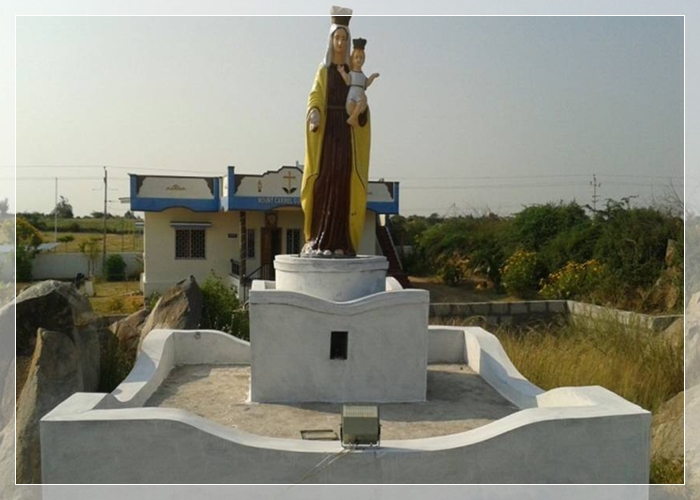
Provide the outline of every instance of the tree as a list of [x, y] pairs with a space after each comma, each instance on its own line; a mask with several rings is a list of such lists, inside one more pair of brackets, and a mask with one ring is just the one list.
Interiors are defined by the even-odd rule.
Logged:
[[6, 215], [9, 209], [9, 203], [7, 198], [4, 198], [4, 199], [0, 201], [0, 215]]
[[15, 235], [16, 241], [16, 276], [18, 281], [23, 282], [31, 281], [32, 277], [31, 272], [31, 261], [38, 251], [37, 248], [42, 242], [41, 235], [38, 230], [22, 217], [16, 217], [16, 231]]
[[64, 243], [64, 251], [67, 252], [68, 248], [68, 243], [69, 243], [75, 240], [74, 236], [70, 234], [66, 234], [68, 235], [63, 235], [57, 238], [57, 242]]
[[130, 211], [125, 212], [124, 216], [124, 219], [136, 219], [136, 218], [132, 211], [128, 210]]
[[88, 276], [94, 276], [95, 268], [95, 262], [97, 257], [100, 253], [99, 245], [101, 238], [97, 237], [93, 237], [88, 240], [84, 240], [79, 244], [79, 248], [80, 252], [86, 255], [88, 259]]
[[74, 218], [73, 208], [68, 199], [60, 195], [60, 201], [56, 205], [54, 209], [51, 213], [51, 215], [56, 215], [60, 218], [67, 218], [71, 219]]

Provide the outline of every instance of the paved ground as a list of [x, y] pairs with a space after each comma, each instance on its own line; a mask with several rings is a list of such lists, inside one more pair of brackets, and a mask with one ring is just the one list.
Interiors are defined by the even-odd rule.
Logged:
[[[300, 404], [269, 404], [247, 403], [250, 375], [249, 366], [229, 366], [195, 365], [175, 368], [145, 406], [180, 408], [222, 424], [254, 434], [276, 437], [301, 439], [301, 430], [315, 430], [330, 429], [339, 432], [341, 404], [316, 403]], [[408, 439], [446, 435], [473, 429], [517, 411], [517, 409], [502, 397], [465, 365], [430, 365], [428, 372], [428, 401], [424, 403], [384, 404], [380, 406], [382, 439]]]

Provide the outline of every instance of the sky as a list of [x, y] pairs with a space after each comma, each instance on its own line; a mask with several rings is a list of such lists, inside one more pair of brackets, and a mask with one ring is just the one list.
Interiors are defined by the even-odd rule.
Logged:
[[[530, 204], [565, 201], [593, 204], [594, 186], [598, 208], [608, 199], [631, 197], [637, 205], [663, 202], [673, 191], [682, 196], [684, 177], [684, 17], [381, 17], [356, 15], [350, 24], [351, 36], [368, 39], [365, 72], [382, 74], [367, 92], [373, 120], [370, 177], [401, 182], [401, 214], [513, 213]], [[118, 200], [128, 196], [128, 174], [223, 175], [230, 164], [240, 173], [258, 174], [303, 161], [305, 104], [314, 74], [326, 49], [329, 21], [328, 15], [289, 17], [20, 17], [16, 21], [16, 210], [50, 212], [58, 195], [67, 197], [78, 216], [103, 209], [103, 167], [107, 166], [109, 212], [122, 215], [129, 207]]]

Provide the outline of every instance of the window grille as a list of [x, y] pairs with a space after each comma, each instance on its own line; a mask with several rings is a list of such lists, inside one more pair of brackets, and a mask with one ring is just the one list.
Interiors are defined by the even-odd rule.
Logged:
[[286, 234], [286, 254], [299, 254], [301, 251], [301, 231], [298, 229], [287, 229]]
[[206, 259], [205, 236], [205, 229], [176, 229], [175, 233], [175, 259]]
[[247, 229], [246, 246], [246, 258], [255, 258], [255, 229]]

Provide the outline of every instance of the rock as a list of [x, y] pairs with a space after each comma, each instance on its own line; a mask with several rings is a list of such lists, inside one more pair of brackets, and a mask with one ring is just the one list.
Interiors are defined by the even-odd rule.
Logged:
[[[3, 390], [0, 394], [0, 430], [9, 420], [11, 415], [14, 415], [14, 371], [15, 366], [13, 353], [13, 349], [15, 333], [15, 308], [13, 303], [6, 305], [0, 309], [0, 390]], [[8, 405], [11, 400], [13, 402]]]
[[16, 299], [17, 341], [17, 355], [31, 356], [36, 342], [36, 333], [39, 328], [60, 332], [67, 336], [74, 344], [78, 354], [79, 364], [85, 391], [93, 391], [98, 388], [100, 368], [99, 370], [100, 348], [98, 334], [98, 323], [88, 300], [80, 294], [71, 284], [50, 280], [33, 285], [21, 293]]
[[20, 395], [16, 421], [17, 441], [17, 483], [41, 483], [39, 424], [41, 418], [72, 394], [83, 390], [83, 379], [80, 366], [78, 350], [72, 340], [62, 332], [39, 329], [37, 336], [37, 341], [27, 381]]
[[652, 431], [651, 452], [652, 456], [658, 456], [670, 459], [682, 459], [684, 455], [684, 392], [681, 392], [663, 404], [653, 416], [652, 425]]
[[149, 313], [146, 309], [142, 309], [121, 320], [115, 322], [110, 325], [109, 330], [116, 335], [123, 350], [130, 358], [134, 358], [138, 347], [144, 325], [148, 318]]
[[684, 322], [683, 318], [679, 318], [669, 325], [661, 334], [671, 345], [679, 347], [682, 345], [684, 334]]
[[686, 388], [694, 386], [700, 383], [700, 292], [696, 292], [690, 299], [686, 308], [686, 336], [685, 343], [686, 367]]
[[154, 329], [196, 329], [199, 325], [201, 320], [203, 301], [203, 295], [194, 277], [190, 275], [189, 277], [179, 282], [171, 288], [159, 299], [142, 328], [140, 342]]

